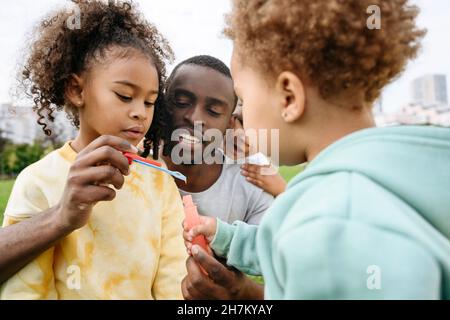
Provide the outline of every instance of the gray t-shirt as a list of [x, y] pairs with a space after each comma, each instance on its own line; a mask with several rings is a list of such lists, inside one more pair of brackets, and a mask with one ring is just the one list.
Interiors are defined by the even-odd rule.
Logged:
[[192, 195], [193, 200], [197, 207], [199, 214], [207, 216], [217, 217], [226, 222], [231, 223], [237, 220], [243, 221], [250, 224], [259, 224], [262, 217], [265, 212], [270, 206], [274, 199], [273, 196], [247, 181], [240, 173], [240, 165], [236, 164], [223, 164], [221, 175], [218, 179], [211, 187], [204, 191], [197, 193], [190, 193], [183, 190], [179, 189], [181, 196], [188, 195]]

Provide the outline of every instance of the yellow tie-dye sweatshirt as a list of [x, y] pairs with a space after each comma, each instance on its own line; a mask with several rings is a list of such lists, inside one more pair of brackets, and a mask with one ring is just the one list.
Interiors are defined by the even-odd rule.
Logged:
[[[59, 243], [42, 254], [3, 284], [0, 294], [1, 299], [181, 299], [181, 281], [186, 271], [185, 266], [186, 254], [182, 238], [183, 209], [179, 193], [172, 177], [157, 170], [133, 163], [130, 168], [131, 174], [125, 177], [125, 183], [122, 189], [118, 191], [115, 200], [108, 202], [99, 202], [94, 208], [88, 224], [62, 239]], [[49, 154], [41, 160], [23, 170], [16, 181], [5, 212], [4, 227], [30, 217], [57, 204], [61, 199], [69, 169], [76, 157], [75, 152], [67, 142], [62, 148]]]

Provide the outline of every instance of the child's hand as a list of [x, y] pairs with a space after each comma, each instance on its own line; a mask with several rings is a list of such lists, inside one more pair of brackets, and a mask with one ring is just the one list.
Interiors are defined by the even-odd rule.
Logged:
[[196, 236], [200, 235], [204, 235], [208, 244], [213, 241], [216, 231], [217, 227], [217, 223], [216, 218], [209, 217], [207, 216], [203, 216], [199, 215], [200, 224], [196, 226], [189, 230], [183, 221], [183, 236], [185, 245], [187, 249], [188, 254], [191, 255], [192, 241]]
[[112, 136], [101, 136], [92, 142], [79, 153], [75, 161], [71, 166], [62, 198], [58, 206], [58, 211], [59, 221], [63, 227], [69, 230], [75, 230], [85, 225], [90, 216], [92, 208], [98, 201], [110, 201], [114, 199], [116, 194], [115, 190], [108, 185], [112, 185], [116, 189], [121, 189], [124, 183], [124, 175], [129, 175], [129, 164], [127, 159], [121, 151], [137, 153], [137, 149], [128, 142], [120, 138]]
[[287, 183], [284, 179], [274, 168], [269, 165], [263, 166], [252, 164], [245, 164], [241, 166], [241, 174], [246, 177], [246, 180], [262, 189], [275, 197], [285, 191]]

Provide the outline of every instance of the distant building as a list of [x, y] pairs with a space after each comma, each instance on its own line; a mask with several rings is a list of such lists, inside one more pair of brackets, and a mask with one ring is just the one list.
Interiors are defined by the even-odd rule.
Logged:
[[388, 114], [375, 114], [375, 119], [378, 126], [395, 125], [403, 124], [408, 125], [433, 125], [446, 127], [450, 127], [450, 106], [437, 104], [424, 106], [425, 105], [411, 103], [399, 109], [396, 113]]
[[409, 124], [410, 125], [432, 125], [450, 127], [450, 107], [447, 101], [447, 90], [446, 75], [431, 74], [417, 78], [411, 83], [412, 93], [412, 102], [402, 107], [394, 113], [383, 113], [381, 108], [375, 108], [374, 111], [375, 120], [378, 126]]
[[36, 117], [30, 108], [15, 107], [15, 108], [8, 104], [2, 104], [0, 107], [0, 129], [3, 133], [3, 136], [15, 143], [32, 143], [38, 135], [38, 129], [36, 121]]
[[[0, 131], [2, 131], [3, 136], [15, 143], [20, 144], [24, 143], [29, 144], [38, 139], [46, 139], [41, 127], [37, 122], [38, 117], [31, 107], [27, 107], [13, 106], [9, 104], [0, 104]], [[50, 127], [52, 130], [54, 137], [63, 142], [74, 138], [76, 134], [76, 129], [72, 126], [63, 113], [58, 113], [55, 118], [55, 122]]]
[[418, 104], [424, 105], [424, 106], [440, 104], [445, 106], [448, 102], [447, 97], [447, 87], [446, 76], [438, 74], [431, 74], [420, 77], [416, 79], [412, 82], [412, 102]]

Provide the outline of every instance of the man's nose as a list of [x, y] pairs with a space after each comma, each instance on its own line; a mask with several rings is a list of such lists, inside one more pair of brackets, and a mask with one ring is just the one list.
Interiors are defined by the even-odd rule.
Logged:
[[199, 105], [195, 105], [194, 107], [189, 109], [185, 114], [185, 120], [187, 120], [190, 124], [194, 124], [197, 122], [201, 122], [202, 124], [204, 123], [203, 114], [201, 110], [201, 106]]

